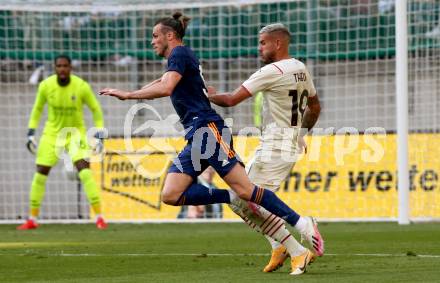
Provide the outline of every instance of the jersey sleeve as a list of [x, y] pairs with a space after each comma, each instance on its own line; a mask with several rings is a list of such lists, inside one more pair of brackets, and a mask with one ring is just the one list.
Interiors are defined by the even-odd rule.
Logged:
[[94, 123], [96, 128], [103, 128], [104, 124], [103, 113], [100, 105], [90, 86], [87, 82], [84, 82], [82, 86], [82, 98], [92, 113]]
[[28, 124], [28, 128], [31, 129], [35, 129], [38, 127], [41, 115], [44, 109], [47, 100], [45, 91], [44, 83], [40, 83], [37, 93], [35, 101], [33, 106]]
[[276, 83], [280, 78], [279, 71], [274, 67], [270, 65], [267, 65], [256, 72], [250, 76], [248, 80], [247, 80], [241, 85], [245, 88], [253, 95], [257, 94], [258, 92], [263, 91], [267, 89]]
[[181, 75], [183, 76], [186, 69], [186, 55], [184, 52], [180, 52], [178, 48], [170, 57], [169, 56], [167, 71], [173, 71], [177, 72]]

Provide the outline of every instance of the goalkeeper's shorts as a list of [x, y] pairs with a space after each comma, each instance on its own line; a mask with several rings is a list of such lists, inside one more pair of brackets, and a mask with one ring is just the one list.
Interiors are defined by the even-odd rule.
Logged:
[[43, 134], [39, 142], [36, 159], [36, 164], [45, 166], [52, 167], [56, 164], [61, 157], [63, 157], [64, 152], [67, 152], [71, 159], [74, 164], [77, 160], [85, 159], [89, 159], [90, 155], [90, 149], [88, 145], [86, 135], [84, 134], [73, 135], [66, 138], [57, 138], [57, 136], [52, 136]]

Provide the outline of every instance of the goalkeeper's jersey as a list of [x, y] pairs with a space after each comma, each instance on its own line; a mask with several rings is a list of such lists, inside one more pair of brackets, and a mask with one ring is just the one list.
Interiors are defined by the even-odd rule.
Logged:
[[40, 83], [37, 94], [28, 125], [28, 128], [37, 129], [40, 118], [46, 103], [48, 104], [48, 115], [43, 134], [48, 135], [57, 135], [64, 127], [72, 127], [77, 128], [80, 132], [85, 133], [86, 129], [83, 114], [83, 105], [86, 104], [92, 113], [95, 127], [100, 128], [104, 128], [103, 115], [100, 105], [88, 83], [79, 77], [70, 74], [70, 83], [66, 86], [59, 86], [56, 75], [52, 75]]

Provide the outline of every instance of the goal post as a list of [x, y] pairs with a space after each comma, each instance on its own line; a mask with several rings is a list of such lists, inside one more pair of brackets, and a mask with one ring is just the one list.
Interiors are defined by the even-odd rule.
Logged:
[[397, 159], [399, 176], [398, 174], [398, 199], [399, 203], [398, 216], [398, 224], [409, 224], [409, 182], [408, 159], [408, 38], [407, 31], [408, 27], [407, 20], [407, 0], [403, 1], [396, 1], [395, 11], [396, 17], [396, 85], [397, 117]]

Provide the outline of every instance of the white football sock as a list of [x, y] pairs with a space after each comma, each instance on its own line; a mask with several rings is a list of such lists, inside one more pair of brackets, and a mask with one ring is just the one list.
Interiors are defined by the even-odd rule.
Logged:
[[231, 209], [237, 214], [253, 229], [265, 235], [272, 247], [273, 250], [281, 245], [284, 245], [291, 256], [296, 256], [303, 253], [305, 249], [301, 244], [297, 242], [285, 225], [285, 221], [277, 216], [271, 213], [262, 207], [251, 202], [247, 202], [242, 200], [241, 201], [230, 204]]
[[265, 234], [264, 235], [270, 244], [273, 250], [274, 250], [281, 246], [281, 244], [269, 236]]
[[241, 199], [240, 199], [234, 191], [230, 190], [228, 190], [229, 195], [230, 199], [230, 203], [236, 205], [238, 205], [235, 203], [240, 202]]
[[[305, 252], [306, 250], [306, 248], [299, 243], [290, 233], [285, 226], [283, 227], [286, 232], [287, 236], [285, 237], [284, 238], [282, 243], [286, 248], [291, 257], [297, 256]], [[282, 230], [284, 229], [279, 229]]]
[[[258, 211], [261, 216], [267, 220], [261, 224], [260, 228], [265, 236], [269, 239], [274, 239], [270, 242], [273, 248], [277, 248], [277, 246], [272, 245], [272, 241], [276, 240], [279, 244], [277, 245], [284, 245], [291, 257], [296, 256], [302, 254], [306, 249], [291, 235], [290, 231], [286, 228], [285, 221], [279, 217], [269, 212], [261, 206], [257, 206]], [[250, 220], [259, 221], [254, 217], [250, 216]], [[253, 214], [256, 215], [258, 218], [258, 214]]]
[[298, 221], [295, 225], [294, 227], [300, 234], [304, 234], [306, 231], [308, 223], [306, 219], [304, 217], [300, 217]]

